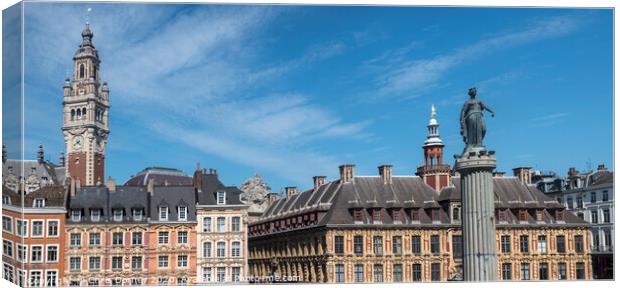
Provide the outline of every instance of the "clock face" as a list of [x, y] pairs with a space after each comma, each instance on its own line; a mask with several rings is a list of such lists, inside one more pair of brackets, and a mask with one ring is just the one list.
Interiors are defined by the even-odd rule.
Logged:
[[83, 144], [83, 140], [82, 136], [78, 136], [74, 138], [73, 143], [73, 148], [77, 150], [81, 149]]

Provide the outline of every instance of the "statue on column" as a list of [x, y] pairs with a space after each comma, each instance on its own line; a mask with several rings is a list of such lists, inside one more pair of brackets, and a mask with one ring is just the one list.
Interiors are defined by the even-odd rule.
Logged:
[[465, 102], [461, 111], [460, 121], [461, 127], [461, 134], [466, 146], [465, 151], [469, 150], [472, 148], [480, 148], [484, 147], [482, 141], [486, 133], [486, 127], [483, 116], [483, 111], [485, 110], [491, 113], [491, 116], [494, 117], [494, 112], [480, 100], [476, 98], [477, 91], [475, 87], [469, 89], [468, 94], [471, 98]]

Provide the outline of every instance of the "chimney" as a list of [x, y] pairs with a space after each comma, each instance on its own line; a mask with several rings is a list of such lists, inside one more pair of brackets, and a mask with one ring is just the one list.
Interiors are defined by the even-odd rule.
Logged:
[[514, 176], [518, 177], [520, 181], [524, 184], [528, 185], [531, 184], [531, 167], [518, 167], [513, 169]]
[[43, 163], [44, 161], [44, 152], [43, 145], [39, 145], [39, 149], [37, 153], [37, 159], [39, 164]]
[[195, 191], [200, 192], [201, 192], [202, 182], [202, 177], [204, 170], [201, 170], [200, 165], [200, 163], [197, 163], [197, 167], [195, 172], [194, 173], [193, 178], [193, 182], [195, 190]]
[[568, 171], [568, 176], [573, 176], [577, 174], [577, 171], [575, 167], [570, 167]]
[[297, 187], [291, 186], [287, 187], [285, 187], [285, 192], [287, 197], [289, 197], [293, 195], [297, 194]]
[[154, 191], [154, 180], [151, 178], [149, 178], [147, 182], [147, 193], [151, 194], [152, 195]]
[[326, 176], [314, 176], [313, 179], [314, 185], [314, 189], [317, 190], [321, 185], [325, 184], [325, 182]]
[[107, 181], [106, 184], [107, 187], [110, 192], [115, 192], [116, 190], [116, 182], [109, 176]]
[[382, 166], [378, 166], [379, 174], [380, 175], [382, 179], [384, 184], [391, 184], [392, 182], [392, 170], [393, 166], [391, 165], [380, 165]]
[[7, 153], [6, 146], [4, 143], [2, 146], [2, 161], [4, 164], [7, 160]]
[[493, 177], [495, 177], [500, 178], [505, 176], [505, 172], [493, 172]]
[[59, 166], [64, 167], [65, 167], [65, 160], [66, 160], [64, 152], [62, 152], [60, 153], [59, 162]]
[[339, 166], [340, 174], [340, 179], [343, 183], [347, 183], [352, 181], [354, 177], [354, 169], [355, 165], [351, 164], [344, 164]]
[[599, 164], [597, 168], [597, 171], [607, 171], [607, 169], [604, 164]]

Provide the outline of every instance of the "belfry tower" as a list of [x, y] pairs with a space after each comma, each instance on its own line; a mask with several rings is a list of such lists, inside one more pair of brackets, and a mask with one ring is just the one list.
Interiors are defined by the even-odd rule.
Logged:
[[105, 149], [109, 132], [108, 120], [109, 106], [109, 90], [106, 82], [100, 83], [100, 60], [97, 51], [92, 42], [93, 34], [87, 21], [85, 29], [81, 32], [82, 40], [73, 58], [73, 80], [67, 75], [63, 89], [63, 131], [66, 148], [67, 161], [66, 166], [66, 176], [78, 181], [83, 185], [98, 185], [104, 182], [105, 157]]
[[424, 181], [425, 183], [439, 192], [444, 187], [449, 185], [450, 181], [450, 165], [444, 164], [443, 151], [444, 144], [440, 138], [439, 131], [439, 124], [436, 119], [436, 112], [434, 104], [431, 108], [431, 118], [427, 126], [428, 130], [428, 134], [423, 146], [422, 146], [424, 153], [424, 165], [417, 168], [416, 175], [420, 176]]

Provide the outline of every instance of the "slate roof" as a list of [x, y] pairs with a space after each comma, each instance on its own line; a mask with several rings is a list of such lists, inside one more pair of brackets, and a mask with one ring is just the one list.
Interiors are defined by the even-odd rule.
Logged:
[[[21, 178], [27, 178], [32, 174], [36, 175], [36, 179], [41, 183], [41, 186], [50, 185], [62, 185], [65, 179], [65, 167], [60, 166], [48, 161], [40, 162], [36, 160], [22, 160], [8, 159], [2, 166], [2, 173], [5, 182], [9, 175], [13, 175], [18, 180]], [[23, 170], [24, 175], [21, 174]]]
[[195, 208], [196, 201], [193, 184], [192, 186], [155, 186], [154, 189], [152, 198], [150, 200], [150, 214], [151, 221], [159, 221], [158, 207], [163, 206], [167, 206], [169, 211], [168, 222], [173, 222], [178, 221], [178, 210], [181, 205], [187, 207], [187, 221], [196, 221], [196, 206]]
[[226, 205], [245, 205], [245, 203], [241, 202], [240, 197], [243, 191], [234, 186], [226, 186], [221, 182], [216, 174], [201, 174], [201, 187], [200, 191], [196, 193], [197, 199], [199, 205], [217, 205], [216, 196], [218, 191], [224, 191], [226, 194]]
[[588, 186], [592, 188], [608, 184], [612, 184], [613, 186], [614, 178], [614, 173], [609, 171], [598, 171], [590, 175], [590, 182]]
[[153, 178], [155, 187], [156, 186], [166, 185], [171, 186], [182, 186], [193, 185], [193, 178], [185, 174], [181, 171], [173, 168], [157, 167], [148, 167], [143, 170], [125, 182], [124, 186], [147, 186], [148, 180]]
[[[24, 200], [23, 207], [29, 208], [33, 207], [34, 199], [41, 198], [45, 199], [45, 207], [50, 208], [62, 208], [66, 207], [67, 199], [67, 193], [66, 189], [62, 186], [56, 185], [48, 185], [50, 186], [45, 186], [23, 196]], [[9, 196], [11, 205], [18, 207], [22, 205], [22, 198], [19, 193], [3, 185], [2, 190], [2, 195]]]

